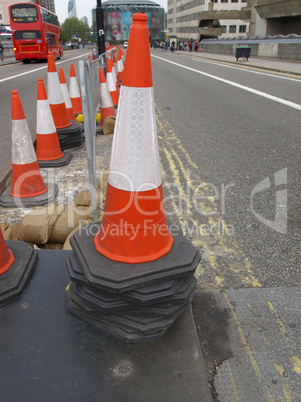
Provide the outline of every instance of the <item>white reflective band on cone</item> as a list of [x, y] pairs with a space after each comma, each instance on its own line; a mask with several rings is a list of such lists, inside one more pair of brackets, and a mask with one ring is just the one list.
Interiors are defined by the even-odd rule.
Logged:
[[76, 77], [70, 77], [69, 90], [69, 91], [70, 98], [79, 98], [80, 96], [79, 90]]
[[122, 62], [120, 59], [117, 63], [117, 70], [118, 72], [122, 72]]
[[57, 72], [48, 72], [47, 75], [47, 92], [49, 103], [50, 105], [60, 104], [64, 103], [63, 94], [62, 95], [61, 85], [58, 77]]
[[33, 145], [32, 146], [32, 141], [30, 131], [26, 119], [20, 120], [12, 120], [12, 163], [15, 164], [20, 165], [32, 163], [37, 160]]
[[109, 90], [106, 83], [100, 83], [100, 104], [102, 108], [114, 107], [113, 106], [113, 104], [111, 96], [109, 92]]
[[60, 84], [61, 86], [62, 91], [64, 100], [65, 102], [66, 108], [68, 109], [72, 108], [72, 104], [70, 98], [68, 88], [66, 83], [62, 83], [64, 84]]
[[107, 76], [107, 84], [110, 92], [112, 92], [116, 91], [116, 85], [113, 74], [112, 73], [108, 73]]
[[161, 185], [161, 179], [156, 127], [154, 106], [153, 87], [143, 88], [137, 88], [121, 86], [119, 101], [119, 107], [116, 119], [113, 139], [110, 170], [108, 182], [114, 187], [126, 191], [146, 191], [157, 188]]
[[51, 112], [47, 98], [46, 100], [38, 100], [37, 103], [37, 107], [36, 126], [36, 130], [37, 134], [52, 134], [56, 132], [56, 130]]

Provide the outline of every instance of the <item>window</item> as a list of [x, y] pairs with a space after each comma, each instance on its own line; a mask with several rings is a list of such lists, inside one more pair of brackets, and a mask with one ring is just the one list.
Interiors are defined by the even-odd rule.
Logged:
[[238, 3], [238, 0], [231, 0], [231, 3]]
[[25, 39], [40, 39], [41, 37], [41, 33], [40, 31], [32, 30], [30, 31], [15, 31], [14, 37], [16, 40]]
[[228, 3], [228, 0], [221, 0], [221, 3]]
[[240, 25], [239, 28], [239, 33], [246, 33], [246, 25]]
[[222, 25], [221, 28], [221, 32], [222, 34], [227, 32], [227, 26], [226, 25]]
[[229, 33], [236, 33], [236, 25], [230, 25], [229, 28]]
[[47, 41], [48, 45], [53, 46], [57, 45], [56, 44], [55, 41], [55, 36], [52, 34], [47, 34]]

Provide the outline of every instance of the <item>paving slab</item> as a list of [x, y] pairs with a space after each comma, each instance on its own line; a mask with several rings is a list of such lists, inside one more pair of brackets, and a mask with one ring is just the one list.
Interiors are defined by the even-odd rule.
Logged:
[[230, 317], [228, 330], [230, 347], [233, 356], [217, 367], [214, 383], [219, 400], [224, 402], [241, 401], [251, 402], [264, 401], [301, 401], [301, 358], [300, 354], [301, 342], [301, 287], [279, 287], [274, 288], [230, 289], [223, 292], [213, 292], [219, 304], [227, 309]]

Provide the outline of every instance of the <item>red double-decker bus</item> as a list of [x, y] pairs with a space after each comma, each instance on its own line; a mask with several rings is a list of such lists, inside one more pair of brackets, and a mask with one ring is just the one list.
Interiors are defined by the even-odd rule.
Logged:
[[61, 44], [60, 27], [57, 15], [36, 4], [26, 3], [20, 3], [9, 6], [9, 12], [15, 56], [16, 60], [20, 60], [24, 63], [28, 63], [33, 60], [47, 60], [48, 51], [52, 52], [55, 58], [59, 59], [63, 54], [63, 48]]

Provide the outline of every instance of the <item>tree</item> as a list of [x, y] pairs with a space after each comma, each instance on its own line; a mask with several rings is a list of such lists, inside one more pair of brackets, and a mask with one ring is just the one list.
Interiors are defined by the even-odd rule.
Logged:
[[61, 36], [63, 41], [66, 42], [70, 41], [71, 37], [71, 35], [78, 35], [83, 41], [87, 40], [90, 36], [90, 30], [88, 24], [87, 24], [75, 17], [72, 17], [67, 19], [62, 23], [61, 28]]

